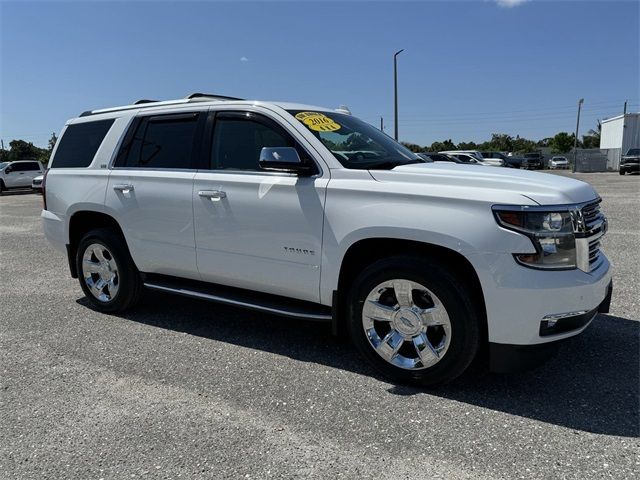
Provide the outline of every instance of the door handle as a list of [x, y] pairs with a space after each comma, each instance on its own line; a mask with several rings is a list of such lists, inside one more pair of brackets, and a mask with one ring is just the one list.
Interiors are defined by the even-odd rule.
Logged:
[[134, 186], [130, 184], [117, 184], [119, 185], [114, 185], [113, 188], [114, 190], [119, 191], [123, 193], [128, 193], [133, 190], [134, 190]]
[[212, 201], [219, 201], [227, 197], [226, 192], [218, 190], [202, 190], [198, 192], [198, 195], [202, 197], [208, 198]]

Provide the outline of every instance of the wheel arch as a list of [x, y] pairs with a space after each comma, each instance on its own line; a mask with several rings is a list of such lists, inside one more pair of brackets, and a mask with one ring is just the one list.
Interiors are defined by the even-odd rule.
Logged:
[[73, 278], [77, 278], [78, 274], [75, 261], [78, 246], [81, 239], [88, 231], [98, 228], [109, 228], [114, 230], [126, 240], [119, 224], [113, 217], [105, 213], [91, 210], [81, 210], [73, 213], [69, 218], [68, 231], [68, 244], [66, 245], [70, 271]]
[[450, 267], [458, 278], [470, 287], [471, 297], [478, 310], [481, 323], [480, 327], [482, 344], [486, 345], [488, 341], [488, 334], [487, 313], [482, 285], [476, 270], [470, 261], [463, 254], [443, 246], [419, 241], [393, 238], [370, 238], [357, 241], [346, 250], [341, 263], [338, 278], [337, 289], [334, 293], [334, 332], [340, 331], [343, 327], [346, 296], [351, 284], [358, 274], [367, 266], [378, 260], [394, 255], [412, 255], [436, 259]]

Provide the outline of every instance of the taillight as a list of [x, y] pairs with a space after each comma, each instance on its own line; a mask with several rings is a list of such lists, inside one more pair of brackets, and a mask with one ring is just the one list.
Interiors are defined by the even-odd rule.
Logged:
[[46, 180], [49, 169], [45, 169], [42, 182], [42, 188], [43, 208], [45, 210], [47, 210], [46, 189]]

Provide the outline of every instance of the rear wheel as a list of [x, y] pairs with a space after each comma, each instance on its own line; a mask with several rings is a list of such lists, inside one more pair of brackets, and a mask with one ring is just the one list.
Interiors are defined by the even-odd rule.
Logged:
[[142, 287], [140, 276], [130, 256], [126, 243], [120, 234], [110, 229], [95, 229], [84, 235], [78, 246], [76, 260], [79, 282], [88, 300], [96, 309], [107, 312], [122, 311], [133, 306], [138, 301]]
[[444, 383], [457, 377], [469, 366], [478, 351], [480, 339], [479, 318], [467, 286], [457, 279], [440, 263], [415, 257], [393, 257], [376, 262], [364, 270], [355, 281], [348, 300], [348, 318], [351, 337], [358, 351], [386, 376], [397, 382], [425, 385], [434, 385]]

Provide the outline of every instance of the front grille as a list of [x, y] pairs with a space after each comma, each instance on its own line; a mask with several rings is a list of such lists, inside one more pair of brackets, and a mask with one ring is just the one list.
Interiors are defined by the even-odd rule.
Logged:
[[[585, 205], [581, 211], [584, 236], [588, 246], [587, 256], [588, 260], [588, 271], [593, 271], [601, 264], [600, 252], [602, 235], [606, 232], [606, 220], [600, 209], [600, 199], [598, 201]], [[587, 264], [583, 264], [585, 268]]]
[[599, 201], [586, 205], [582, 210], [582, 215], [587, 231], [591, 231], [603, 221], [604, 217], [600, 210], [600, 205]]

